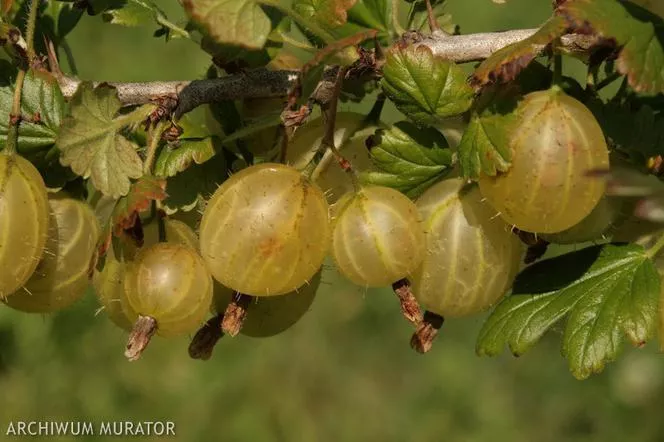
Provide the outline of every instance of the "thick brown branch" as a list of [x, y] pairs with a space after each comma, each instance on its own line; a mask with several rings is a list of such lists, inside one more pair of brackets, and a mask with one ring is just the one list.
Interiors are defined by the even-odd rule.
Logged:
[[[285, 96], [296, 83], [299, 71], [269, 71], [262, 68], [225, 77], [206, 80], [136, 83], [109, 83], [117, 88], [120, 99], [124, 105], [144, 104], [159, 96], [176, 96], [180, 100], [175, 112], [176, 118], [202, 104], [232, 99], [253, 98], [263, 98]], [[416, 44], [429, 46], [435, 54], [456, 62], [476, 61], [484, 59], [503, 47], [522, 40], [534, 34], [537, 29], [525, 29], [500, 32], [459, 35], [450, 36], [438, 33]], [[599, 40], [596, 36], [569, 34], [560, 39], [565, 49], [577, 52], [587, 51]], [[64, 96], [68, 98], [73, 95], [82, 81], [55, 72]]]

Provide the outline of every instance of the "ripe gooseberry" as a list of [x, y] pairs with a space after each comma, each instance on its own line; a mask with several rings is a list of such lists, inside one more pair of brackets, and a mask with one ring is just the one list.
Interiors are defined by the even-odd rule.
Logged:
[[487, 204], [482, 201], [482, 197], [476, 185], [465, 186], [463, 180], [455, 178], [439, 182], [423, 193], [417, 201], [417, 206], [423, 218], [426, 241], [426, 253], [422, 264], [410, 279], [414, 295], [427, 310], [444, 317], [459, 317], [479, 312], [491, 306], [507, 292], [519, 268], [523, 249], [520, 241], [503, 220], [495, 216], [495, 211]]
[[0, 299], [4, 299], [24, 285], [34, 272], [42, 257], [48, 235], [49, 213], [47, 191], [43, 180], [37, 169], [27, 160], [17, 154], [0, 153], [0, 223]]
[[[135, 324], [127, 349], [126, 356], [131, 360], [137, 359], [153, 333], [167, 338], [193, 332], [204, 322], [212, 301], [213, 283], [212, 278], [202, 259], [195, 249], [184, 245], [172, 243], [158, 243], [141, 249], [134, 260], [128, 263], [124, 284], [128, 304], [133, 314], [129, 319]], [[138, 335], [139, 344], [135, 348], [132, 344]]]
[[97, 219], [89, 205], [82, 201], [59, 195], [50, 197], [48, 202], [51, 212], [48, 238], [45, 251], [35, 271], [25, 285], [24, 289], [5, 299], [5, 303], [15, 309], [27, 312], [52, 312], [66, 308], [83, 296], [89, 284], [90, 265], [100, 231]]
[[340, 273], [357, 285], [369, 287], [381, 287], [389, 285], [408, 276], [419, 266], [424, 254], [424, 235], [416, 206], [409, 198], [396, 190], [380, 186], [365, 186], [356, 192], [346, 194], [338, 203], [335, 209], [335, 218], [333, 222], [332, 251], [333, 258]]
[[513, 150], [512, 164], [509, 170], [493, 177], [484, 175], [480, 177], [479, 183], [482, 194], [507, 222], [522, 230], [543, 233], [553, 233], [560, 232], [577, 224], [591, 212], [604, 194], [605, 184], [603, 180], [588, 176], [587, 172], [594, 169], [607, 169], [609, 165], [608, 149], [602, 130], [592, 114], [582, 103], [567, 95], [557, 86], [549, 90], [534, 92], [526, 95], [517, 108], [519, 122], [511, 136], [509, 147]]
[[327, 203], [320, 189], [295, 169], [281, 164], [263, 163], [242, 170], [229, 178], [217, 190], [209, 201], [202, 218], [200, 232], [200, 250], [215, 279], [225, 286], [244, 294], [256, 296], [270, 296], [288, 293], [307, 283], [320, 268], [328, 249], [330, 234]]
[[[102, 271], [95, 271], [93, 278], [93, 286], [98, 299], [109, 319], [119, 327], [127, 331], [131, 330], [133, 325], [128, 318], [136, 316], [127, 303], [124, 288], [124, 281], [127, 264], [134, 259], [139, 249], [129, 242], [120, 244], [117, 251], [112, 246], [108, 249]], [[165, 219], [166, 238], [168, 242], [184, 245], [195, 249], [198, 245], [198, 239], [192, 229], [180, 220]], [[143, 248], [159, 243], [158, 223], [154, 222], [143, 226], [144, 242]]]

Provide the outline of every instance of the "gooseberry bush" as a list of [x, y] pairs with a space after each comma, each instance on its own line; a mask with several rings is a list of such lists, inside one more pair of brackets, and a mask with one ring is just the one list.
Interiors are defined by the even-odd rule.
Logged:
[[[68, 307], [89, 292], [98, 296], [101, 314], [128, 333], [125, 356], [136, 361], [154, 337], [192, 336], [189, 356], [207, 360], [223, 335], [267, 338], [292, 327], [312, 308], [328, 262], [340, 276], [361, 287], [390, 287], [405, 318], [413, 324], [411, 347], [422, 354], [431, 350], [435, 339], [455, 339], [440, 331], [445, 321], [486, 315], [475, 346], [477, 355], [524, 354], [553, 329], [562, 330], [562, 352], [574, 377], [585, 379], [616, 359], [627, 341], [638, 347], [655, 338], [664, 342], [661, 274], [664, 270], [664, 22], [659, 2], [636, 0], [553, 0], [551, 15], [539, 28], [466, 35], [446, 11], [446, 0], [180, 0], [185, 21], [172, 22], [153, 0], [6, 1], [2, 1], [0, 77], [0, 298], [6, 306], [26, 313], [51, 313]], [[62, 70], [57, 58], [77, 23], [99, 14], [109, 26], [141, 27], [147, 38], [184, 39], [210, 57], [209, 69], [200, 78], [175, 82], [93, 83]], [[566, 76], [565, 64], [585, 65], [585, 75]]]

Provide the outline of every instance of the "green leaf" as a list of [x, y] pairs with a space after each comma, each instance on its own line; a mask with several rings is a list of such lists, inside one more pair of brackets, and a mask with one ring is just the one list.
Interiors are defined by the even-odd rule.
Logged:
[[567, 23], [562, 17], [554, 16], [542, 25], [535, 34], [523, 40], [500, 49], [494, 53], [477, 67], [473, 75], [473, 84], [480, 86], [495, 82], [506, 83], [516, 78], [518, 74], [536, 58], [542, 48], [566, 33]]
[[182, 172], [178, 173], [167, 180], [167, 189], [168, 196], [163, 202], [166, 212], [170, 214], [179, 210], [189, 211], [196, 205], [200, 198], [208, 198], [227, 177], [229, 173], [227, 164], [223, 154], [218, 154], [201, 164], [194, 164]]
[[219, 43], [235, 45], [253, 49], [262, 49], [271, 30], [271, 22], [269, 18], [260, 6], [258, 1], [252, 0], [183, 0], [183, 6], [190, 17], [204, 27], [210, 37]]
[[102, 18], [109, 23], [131, 27], [151, 25], [155, 24], [158, 16], [163, 13], [153, 1], [147, 0], [127, 0], [124, 3], [110, 9], [106, 10], [102, 13]]
[[563, 334], [562, 353], [567, 360], [572, 374], [580, 380], [602, 371], [606, 363], [617, 359], [626, 335], [635, 346], [642, 346], [656, 331], [660, 286], [660, 281], [656, 268], [642, 247], [635, 245], [614, 245], [610, 244], [588, 248], [537, 263], [527, 268], [517, 277], [511, 295], [498, 304], [480, 331], [477, 343], [477, 354], [482, 355], [498, 355], [506, 345], [517, 357], [532, 348], [541, 337], [557, 323], [566, 317]]
[[381, 84], [385, 93], [396, 105], [398, 109], [419, 125], [433, 125], [445, 118], [463, 113], [470, 108], [473, 100], [473, 91], [465, 80], [465, 75], [460, 67], [455, 64], [440, 57], [436, 57], [427, 46], [417, 46], [401, 47], [397, 46], [388, 51]]
[[198, 139], [181, 139], [176, 147], [167, 146], [162, 149], [155, 163], [155, 175], [163, 177], [171, 177], [185, 170], [193, 164], [201, 164], [207, 161], [217, 153], [216, 146], [220, 143], [217, 137], [207, 137]]
[[509, 139], [517, 118], [514, 112], [516, 105], [516, 97], [509, 95], [505, 88], [498, 91], [488, 89], [479, 101], [487, 101], [489, 105], [484, 108], [479, 107], [472, 112], [470, 121], [457, 148], [461, 173], [463, 177], [477, 180], [481, 173], [494, 177], [498, 172], [506, 172], [511, 166], [512, 151], [509, 145]]
[[313, 20], [325, 28], [329, 29], [341, 26], [346, 23], [348, 16], [347, 11], [353, 7], [357, 0], [294, 0], [292, 7], [295, 11], [307, 19]]
[[44, 12], [39, 16], [38, 27], [47, 29], [51, 38], [55, 39], [56, 45], [68, 34], [75, 28], [83, 14], [84, 10], [75, 6], [73, 2], [51, 1], [45, 4]]
[[587, 31], [589, 27], [596, 33], [605, 38], [614, 40], [617, 47], [621, 48], [616, 63], [618, 71], [627, 76], [629, 84], [635, 91], [645, 94], [656, 94], [664, 92], [664, 22], [660, 16], [643, 14], [644, 9], [638, 10], [633, 5], [623, 4], [616, 0], [568, 0], [558, 8], [557, 13], [565, 18], [570, 26], [572, 31], [581, 30]]
[[137, 146], [117, 132], [130, 122], [127, 116], [115, 118], [121, 106], [116, 89], [109, 86], [101, 86], [93, 89], [91, 83], [82, 83], [71, 101], [71, 116], [64, 120], [57, 138], [56, 144], [62, 153], [60, 160], [62, 165], [71, 167], [75, 173], [86, 178], [90, 178], [93, 185], [104, 194], [117, 198], [129, 192], [131, 178], [139, 178], [142, 174], [142, 161], [136, 151]]
[[452, 164], [452, 154], [444, 137], [441, 133], [432, 128], [421, 129], [412, 123], [403, 121], [393, 125], [387, 129], [379, 129], [372, 139], [373, 145], [370, 151], [371, 159], [377, 170], [368, 171], [360, 176], [363, 182], [395, 188], [410, 197], [415, 198], [444, 176]]
[[[31, 71], [26, 75], [22, 91], [21, 108], [21, 114], [28, 118], [32, 118], [39, 113], [39, 123], [23, 121], [19, 128], [18, 151], [24, 155], [50, 149], [54, 145], [65, 110], [65, 102], [57, 82], [53, 77], [46, 73]], [[14, 85], [0, 87], [0, 115], [8, 116], [11, 112], [14, 90]], [[8, 117], [3, 117], [0, 121], [0, 144], [5, 145], [9, 126]]]
[[348, 22], [353, 23], [368, 29], [373, 29], [384, 32], [389, 32], [392, 28], [392, 4], [391, 0], [364, 0], [356, 2], [354, 6], [347, 12], [348, 16]]

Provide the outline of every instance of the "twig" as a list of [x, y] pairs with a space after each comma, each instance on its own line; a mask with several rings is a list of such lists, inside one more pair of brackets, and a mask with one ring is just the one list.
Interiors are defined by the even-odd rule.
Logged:
[[8, 117], [9, 119], [7, 139], [5, 148], [7, 153], [12, 154], [16, 152], [18, 148], [19, 127], [22, 119], [21, 110], [21, 102], [23, 86], [26, 74], [35, 57], [34, 46], [34, 35], [37, 17], [39, 10], [39, 0], [31, 0], [28, 19], [26, 27], [27, 45], [26, 51], [28, 63], [27, 67], [20, 66], [16, 79], [11, 111]]
[[[166, 95], [178, 97], [179, 103], [175, 111], [176, 118], [202, 104], [220, 101], [247, 98], [264, 98], [286, 96], [299, 79], [299, 71], [269, 71], [262, 68], [235, 75], [207, 80], [138, 83], [109, 83], [117, 88], [121, 102], [126, 105], [144, 104], [158, 97]], [[435, 35], [415, 44], [429, 47], [434, 54], [456, 62], [478, 61], [486, 58], [503, 47], [522, 40], [534, 34], [538, 29], [524, 29], [500, 32], [445, 36]], [[574, 34], [561, 37], [561, 44], [565, 49], [577, 52], [589, 51], [598, 41], [597, 36]], [[81, 81], [55, 72], [63, 94], [67, 98], [73, 96]]]

